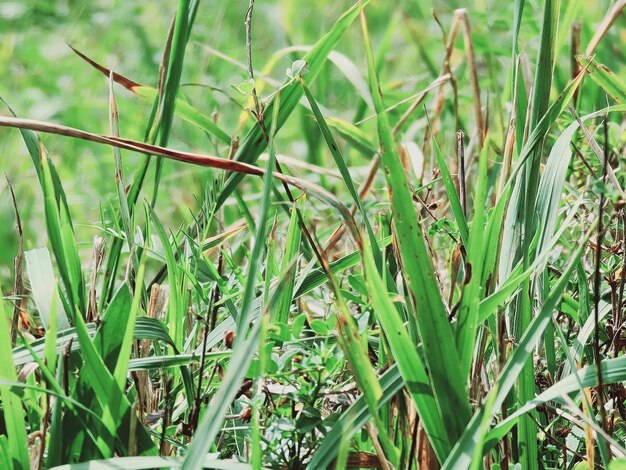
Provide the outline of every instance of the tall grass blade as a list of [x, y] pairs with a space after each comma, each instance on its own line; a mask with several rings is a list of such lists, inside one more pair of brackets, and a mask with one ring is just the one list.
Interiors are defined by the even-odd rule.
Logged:
[[406, 174], [402, 165], [393, 137], [383, 102], [377, 75], [364, 12], [361, 10], [361, 20], [367, 56], [370, 86], [375, 107], [378, 114], [378, 130], [381, 152], [381, 160], [386, 179], [388, 184], [393, 213], [393, 223], [405, 279], [417, 316], [417, 325], [424, 349], [425, 360], [430, 376], [431, 385], [440, 410], [457, 410], [449, 417], [448, 426], [449, 436], [453, 439], [459, 438], [471, 416], [469, 404], [457, 349], [445, 306], [443, 302], [425, 238], [414, 205]]

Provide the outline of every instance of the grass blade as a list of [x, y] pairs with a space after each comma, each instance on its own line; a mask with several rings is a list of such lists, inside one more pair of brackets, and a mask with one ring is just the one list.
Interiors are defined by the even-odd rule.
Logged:
[[[8, 386], [0, 384], [0, 396], [2, 400], [2, 415], [6, 430], [8, 455], [4, 456], [5, 460], [11, 462], [11, 468], [26, 470], [30, 468], [29, 460], [28, 445], [25, 422], [25, 414], [18, 394]], [[17, 376], [11, 355], [10, 314], [5, 308], [4, 301], [0, 298], [0, 379], [8, 381], [17, 382]]]
[[419, 218], [414, 206], [406, 175], [397, 151], [381, 95], [364, 13], [362, 10], [361, 19], [368, 63], [370, 86], [375, 107], [378, 114], [378, 130], [381, 152], [381, 160], [389, 188], [391, 202], [394, 216], [393, 223], [406, 281], [417, 316], [417, 325], [424, 348], [425, 360], [429, 371], [433, 392], [441, 410], [457, 410], [450, 417], [448, 424], [449, 436], [455, 439], [460, 437], [471, 416], [469, 404], [454, 338], [448, 319], [448, 315], [440, 293], [426, 241], [418, 222]]

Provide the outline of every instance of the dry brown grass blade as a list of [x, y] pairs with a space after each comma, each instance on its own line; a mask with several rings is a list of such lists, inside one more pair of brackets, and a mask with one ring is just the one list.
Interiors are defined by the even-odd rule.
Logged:
[[202, 245], [210, 247], [204, 251], [204, 255], [210, 256], [220, 251], [224, 243], [233, 236], [247, 228], [246, 220], [240, 219], [220, 233], [202, 241]]
[[241, 173], [260, 176], [264, 174], [264, 170], [252, 165], [218, 157], [186, 152], [144, 143], [124, 138], [97, 134], [53, 123], [34, 120], [1, 116], [0, 121], [0, 127], [10, 127], [66, 136], [112, 146], [145, 154], [164, 157], [179, 161]]
[[395, 135], [399, 132], [406, 122], [410, 116], [419, 106], [423, 101], [427, 95], [429, 91], [446, 83], [451, 78], [451, 74], [443, 74], [437, 78], [425, 89], [418, 95], [411, 105], [398, 121], [392, 131]]
[[[0, 127], [17, 128], [66, 136], [112, 146], [145, 154], [151, 156], [160, 156], [178, 161], [232, 172], [260, 176], [265, 175], [265, 170], [256, 166], [238, 161], [217, 157], [181, 151], [140, 142], [129, 139], [97, 134], [57, 124], [34, 120], [0, 116]], [[334, 195], [320, 186], [298, 178], [276, 172], [274, 177], [311, 195], [337, 209], [344, 221], [348, 226], [356, 240], [360, 239], [360, 235], [353, 217], [345, 205]]]
[[475, 116], [477, 129], [479, 138], [479, 151], [482, 147], [486, 133], [486, 129], [483, 117], [482, 110], [479, 83], [473, 44], [471, 36], [471, 30], [468, 15], [466, 9], [457, 9], [455, 13], [463, 27], [463, 32], [466, 56], [466, 58], [469, 68], [474, 99]]
[[[572, 23], [570, 31], [570, 56], [571, 78], [572, 80], [579, 74], [581, 67], [577, 59], [578, 54], [580, 53], [581, 41], [581, 26], [582, 26], [580, 21], [575, 21], [577, 22]], [[574, 106], [576, 106], [578, 95], [579, 90], [577, 89], [574, 94], [573, 99]]]
[[614, 3], [607, 13], [598, 27], [594, 35], [590, 41], [585, 51], [585, 55], [589, 57], [593, 55], [597, 47], [608, 31], [621, 15], [626, 6], [626, 0], [619, 0]]
[[108, 77], [112, 75], [114, 81], [134, 93], [134, 87], [141, 87], [142, 85], [120, 74], [113, 72], [107, 68], [101, 65], [90, 58], [70, 45], [67, 46], [81, 58], [93, 67]]
[[[457, 36], [458, 36], [460, 21], [459, 16], [454, 15], [449, 34], [447, 36], [444, 28], [437, 15], [433, 11], [433, 18], [441, 29], [445, 52], [441, 70], [441, 75], [448, 74], [453, 93], [455, 120], [455, 126], [458, 130], [458, 99], [457, 82], [450, 66], [450, 61]], [[426, 134], [424, 140], [424, 147], [423, 152], [425, 156], [429, 154], [431, 137], [437, 137], [439, 131], [440, 121], [440, 117], [445, 102], [444, 87], [440, 86], [431, 119], [431, 125], [426, 130]]]
[[[380, 162], [380, 154], [376, 153], [370, 164], [367, 179], [359, 189], [359, 200], [364, 201], [373, 186]], [[340, 224], [327, 241], [324, 251], [325, 256], [330, 257], [329, 253], [333, 250], [336, 245], [341, 239], [345, 233], [346, 228], [345, 224]], [[357, 210], [357, 206], [353, 206], [350, 213], [354, 216]]]
[[[595, 453], [594, 434], [592, 429], [590, 425], [585, 425], [585, 444], [587, 461], [589, 462], [589, 468], [593, 468], [595, 460]], [[584, 388], [583, 392], [587, 400], [582, 400], [583, 413], [587, 414], [587, 416], [594, 411], [589, 409], [588, 404], [592, 403], [592, 399], [591, 392], [589, 388]]]

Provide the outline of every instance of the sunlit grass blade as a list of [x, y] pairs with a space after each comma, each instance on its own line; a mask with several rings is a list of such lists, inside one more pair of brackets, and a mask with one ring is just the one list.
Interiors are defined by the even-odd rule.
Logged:
[[448, 426], [449, 436], [454, 439], [460, 436], [471, 416], [469, 404], [454, 338], [448, 319], [447, 311], [442, 299], [428, 247], [419, 220], [405, 172], [397, 151], [381, 95], [364, 13], [361, 11], [362, 26], [367, 57], [371, 91], [378, 116], [378, 130], [381, 152], [381, 161], [389, 187], [389, 191], [393, 212], [393, 222], [405, 278], [417, 315], [417, 325], [424, 349], [425, 361], [427, 365], [434, 394], [441, 410], [456, 410], [449, 415]]
[[226, 374], [221, 381], [219, 388], [202, 418], [195, 433], [195, 438], [189, 447], [189, 451], [181, 469], [195, 469], [199, 468], [221, 428], [223, 420], [240, 387], [241, 382], [245, 376], [246, 372], [258, 346], [259, 333], [261, 322], [257, 321], [251, 327], [246, 338], [237, 341], [235, 351], [229, 362]]
[[379, 459], [386, 457], [392, 465], [397, 466], [399, 457], [399, 452], [390, 438], [378, 414], [378, 404], [383, 394], [382, 389], [373, 368], [354, 320], [351, 315], [345, 300], [342, 296], [341, 291], [333, 274], [329, 272], [330, 287], [335, 295], [335, 301], [337, 320], [337, 339], [344, 353], [361, 391], [372, 415], [380, 444], [386, 455], [384, 457], [379, 455]]
[[83, 315], [86, 310], [86, 294], [83, 274], [69, 211], [67, 204], [59, 203], [59, 192], [56, 187], [48, 158], [45, 155], [45, 151], [41, 145], [40, 152], [40, 163], [42, 170], [42, 188], [44, 195], [44, 205], [46, 217], [46, 225], [50, 242], [61, 276], [65, 292], [68, 297], [66, 307], [69, 307], [71, 320], [75, 324], [77, 316]]
[[377, 150], [374, 144], [366, 133], [351, 123], [340, 118], [327, 116], [325, 119], [328, 126], [334, 129], [345, 139], [368, 158], [370, 158], [376, 154]]
[[[538, 253], [542, 251], [553, 234], [556, 226], [561, 197], [572, 155], [571, 141], [581, 125], [576, 120], [564, 130], [553, 145], [540, 180], [537, 196], [537, 224], [539, 239], [535, 249]], [[580, 118], [580, 122], [613, 112], [626, 112], [626, 105], [616, 105]]]
[[47, 248], [38, 248], [25, 251], [26, 268], [28, 273], [33, 299], [38, 310], [44, 329], [49, 329], [51, 320], [53, 304], [56, 308], [56, 316], [58, 323], [58, 328], [62, 330], [69, 328], [70, 324], [60, 302], [58, 292], [55, 288], [57, 282], [50, 282], [55, 279], [51, 257]]
[[297, 262], [299, 255], [298, 251], [301, 241], [301, 231], [298, 222], [297, 215], [298, 205], [301, 205], [301, 200], [297, 200], [294, 205], [287, 231], [285, 245], [285, 249], [282, 257], [281, 270], [280, 292], [276, 292], [279, 298], [276, 302], [276, 306], [271, 313], [272, 322], [280, 322], [287, 323], [291, 306], [294, 298], [294, 286], [296, 278]]

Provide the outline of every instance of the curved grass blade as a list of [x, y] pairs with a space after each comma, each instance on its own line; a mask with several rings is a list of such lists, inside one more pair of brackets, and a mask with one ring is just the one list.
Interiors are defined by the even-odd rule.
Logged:
[[366, 133], [353, 124], [337, 117], [325, 117], [325, 120], [329, 127], [334, 129], [345, 139], [357, 149], [365, 156], [369, 158], [376, 154], [377, 150], [375, 146], [371, 141]]
[[373, 253], [377, 266], [382, 266], [382, 257], [380, 253], [377, 249], [378, 245], [368, 217], [360, 198], [342, 154], [315, 100], [303, 78], [299, 76], [299, 81], [301, 84], [307, 99], [310, 105], [323, 137], [339, 170], [343, 180], [351, 196], [356, 207], [362, 216], [369, 238], [370, 245], [374, 251]]
[[[182, 98], [176, 98], [174, 110], [176, 114], [182, 119], [194, 125], [213, 136], [226, 145], [230, 145], [231, 139], [229, 135], [223, 130], [208, 116], [197, 109]], [[98, 63], [73, 47], [69, 46], [76, 54], [96, 69], [103, 73], [107, 77], [111, 76], [114, 81], [136, 95], [146, 100], [154, 102], [158, 97], [158, 91], [156, 88], [140, 84], [118, 73], [112, 71]]]
[[[505, 435], [513, 427], [520, 417], [541, 405], [550, 401], [554, 401], [563, 404], [566, 402], [560, 397], [574, 393], [579, 393], [581, 385], [584, 387], [596, 387], [598, 383], [597, 365], [590, 365], [568, 375], [550, 387], [520, 408], [504, 420], [497, 424], [487, 435], [485, 441], [485, 447], [491, 447]], [[601, 366], [603, 383], [608, 384], [617, 383], [626, 381], [626, 355], [622, 357], [601, 361]]]
[[[265, 170], [250, 164], [223, 158], [175, 150], [169, 148], [147, 144], [129, 139], [96, 134], [60, 125], [32, 120], [13, 118], [0, 116], [0, 126], [34, 130], [81, 139], [134, 151], [148, 155], [161, 156], [183, 162], [245, 174], [260, 176], [265, 175]], [[325, 189], [311, 182], [280, 173], [276, 173], [274, 177], [307, 193], [328, 204], [337, 210], [350, 229], [352, 234], [358, 234], [352, 215], [342, 202], [334, 195]]]

